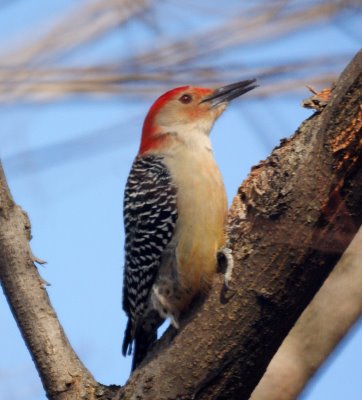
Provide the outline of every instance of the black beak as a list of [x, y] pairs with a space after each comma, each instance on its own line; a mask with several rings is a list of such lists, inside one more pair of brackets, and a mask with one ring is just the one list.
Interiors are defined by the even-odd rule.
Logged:
[[234, 99], [250, 91], [258, 86], [256, 83], [256, 79], [251, 79], [253, 80], [248, 80], [242, 81], [215, 89], [215, 91], [210, 95], [202, 100], [201, 103], [208, 102], [213, 107], [225, 102], [229, 102]]

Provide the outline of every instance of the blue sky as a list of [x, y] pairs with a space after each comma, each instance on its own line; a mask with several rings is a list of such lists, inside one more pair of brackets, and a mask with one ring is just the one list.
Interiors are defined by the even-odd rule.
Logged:
[[[47, 289], [52, 303], [67, 334], [76, 351], [97, 380], [105, 384], [123, 384], [129, 375], [130, 359], [121, 356], [121, 343], [126, 321], [121, 306], [123, 250], [122, 201], [125, 182], [133, 159], [138, 148], [143, 118], [152, 102], [161, 92], [145, 98], [103, 98], [93, 99], [78, 97], [54, 103], [21, 103], [3, 104], [0, 109], [0, 153], [11, 190], [16, 200], [29, 214], [32, 224], [33, 239], [31, 244], [35, 255], [48, 261], [47, 265], [39, 267], [42, 277], [52, 285]], [[215, 125], [212, 135], [215, 154], [224, 178], [230, 203], [238, 187], [252, 166], [266, 157], [281, 138], [288, 137], [311, 112], [300, 107], [299, 102], [309, 94], [302, 88], [298, 93], [259, 99], [245, 97], [231, 106]], [[349, 20], [332, 20], [316, 26], [309, 31], [292, 34], [270, 43], [262, 43], [220, 56], [216, 63], [238, 62], [246, 58], [250, 64], [272, 64], [279, 61], [312, 56], [322, 51], [326, 56], [341, 51], [351, 57], [359, 50], [362, 37], [358, 30], [358, 16], [351, 13], [344, 16]], [[0, 345], [0, 398], [12, 400], [44, 400], [45, 396], [35, 369], [12, 316], [4, 296], [0, 294], [0, 323], [2, 334]], [[341, 399], [358, 400], [362, 398], [362, 380], [360, 364], [362, 353], [362, 324], [358, 323], [350, 333], [302, 396], [302, 400]], [[73, 2], [64, 0], [51, 2], [31, 0], [15, 2], [0, 9], [0, 54], [28, 37], [22, 33], [38, 31], [38, 25], [47, 18], [51, 19], [69, 8]], [[142, 50], [157, 33], [149, 27], [143, 28], [141, 23], [133, 23], [124, 30], [116, 30], [82, 51], [70, 55], [62, 60], [65, 64], [75, 65], [85, 60], [89, 63], [111, 59], [118, 50], [120, 55], [127, 53], [130, 42], [134, 54]], [[201, 24], [196, 15], [191, 18], [181, 13], [179, 17], [185, 21], [176, 28], [165, 26], [166, 31], [175, 36], [186, 27], [188, 35], [201, 29], [204, 24], [214, 24], [217, 17], [211, 16]], [[158, 10], [154, 18], [176, 11], [170, 8]]]

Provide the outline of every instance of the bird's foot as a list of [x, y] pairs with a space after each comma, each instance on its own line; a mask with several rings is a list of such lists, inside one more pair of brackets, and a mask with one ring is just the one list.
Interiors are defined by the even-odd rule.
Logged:
[[219, 273], [223, 273], [224, 275], [224, 284], [227, 289], [230, 289], [230, 284], [232, 277], [232, 273], [234, 265], [233, 254], [232, 256], [232, 251], [231, 249], [227, 247], [223, 247], [218, 251], [217, 258], [218, 262], [217, 271]]

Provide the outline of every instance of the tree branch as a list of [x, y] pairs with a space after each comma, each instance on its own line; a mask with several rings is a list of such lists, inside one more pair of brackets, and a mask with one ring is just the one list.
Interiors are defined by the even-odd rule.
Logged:
[[274, 356], [260, 382], [252, 393], [251, 400], [294, 400], [302, 391], [310, 379], [361, 315], [362, 311], [362, 229], [361, 227], [354, 239], [319, 291], [305, 310]]
[[229, 222], [230, 245], [234, 250], [235, 266], [233, 281], [233, 290], [225, 293], [222, 289], [222, 277], [217, 277], [209, 297], [202, 305], [192, 311], [176, 336], [169, 330], [124, 388], [106, 387], [97, 384], [79, 360], [70, 346], [51, 306], [42, 281], [32, 261], [32, 255], [28, 245], [30, 225], [25, 213], [12, 201], [1, 169], [0, 176], [0, 279], [17, 322], [35, 362], [49, 399], [110, 399], [120, 395], [123, 399], [247, 399], [263, 374], [271, 358], [303, 310], [313, 297], [352, 239], [361, 224], [362, 178], [362, 52], [360, 52], [343, 73], [325, 110], [305, 121], [291, 139], [282, 141], [267, 160], [255, 167], [240, 188], [231, 208]]
[[19, 206], [14, 203], [7, 185], [2, 167], [0, 162], [0, 279], [4, 292], [22, 335], [35, 363], [45, 389], [49, 398], [61, 400], [74, 398], [81, 399], [91, 399], [97, 385], [92, 376], [85, 368], [71, 347], [53, 309], [41, 278], [33, 262], [33, 257], [28, 243], [30, 238], [30, 223], [26, 214]]
[[[164, 33], [145, 45], [144, 52], [129, 55], [120, 60], [113, 60], [101, 65], [75, 67], [67, 65], [66, 56], [71, 52], [79, 49], [119, 27], [126, 29], [126, 22], [133, 19], [148, 21], [147, 11], [158, 13], [159, 2], [140, 0], [113, 0], [105, 1], [95, 0], [86, 3], [66, 14], [53, 23], [51, 28], [40, 37], [30, 38], [24, 43], [24, 31], [19, 46], [11, 46], [11, 51], [0, 52], [0, 102], [21, 101], [55, 101], [74, 95], [87, 95], [89, 99], [97, 96], [142, 95], [166, 90], [171, 85], [181, 85], [187, 82], [194, 85], [207, 84], [220, 84], [227, 81], [246, 79], [252, 72], [268, 82], [259, 92], [264, 96], [285, 91], [290, 91], [301, 87], [300, 81], [321, 82], [327, 78], [326, 67], [333, 64], [336, 71], [345, 61], [345, 54], [339, 54], [332, 60], [328, 57], [309, 57], [303, 62], [284, 62], [277, 66], [248, 66], [248, 62], [224, 65], [220, 68], [212, 63], [206, 68], [197, 66], [205, 57], [217, 59], [219, 53], [239, 47], [276, 39], [332, 18], [353, 6], [354, 0], [337, 0], [303, 4], [296, 8], [288, 1], [264, 2], [247, 6], [242, 3], [232, 8], [232, 17], [220, 20], [219, 25], [198, 33], [186, 34], [179, 39], [162, 41], [167, 34], [161, 20], [156, 22]], [[200, 13], [196, 3], [190, 7], [191, 14]], [[185, 6], [177, 4], [182, 11]], [[38, 30], [33, 26], [31, 32]], [[217, 6], [213, 12], [218, 13]]]

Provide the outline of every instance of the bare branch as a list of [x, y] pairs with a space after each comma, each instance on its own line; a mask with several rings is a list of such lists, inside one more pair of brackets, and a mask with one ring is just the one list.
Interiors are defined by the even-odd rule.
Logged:
[[[110, 32], [136, 16], [140, 18], [146, 15], [146, 10], [157, 9], [158, 4], [142, 0], [110, 0], [104, 1], [94, 0], [64, 17], [51, 29], [39, 39], [17, 47], [11, 53], [2, 53], [0, 71], [0, 102], [20, 101], [54, 101], [73, 94], [93, 95], [100, 94], [115, 95], [142, 94], [159, 89], [167, 84], [207, 84], [253, 76], [275, 78], [282, 75], [291, 81], [278, 83], [281, 90], [294, 89], [303, 78], [294, 76], [290, 73], [298, 71], [303, 73], [305, 83], [322, 79], [326, 71], [318, 70], [318, 64], [326, 69], [335, 72], [345, 59], [343, 54], [339, 56], [339, 61], [318, 58], [306, 64], [289, 63], [267, 69], [244, 64], [224, 66], [221, 70], [211, 61], [206, 69], [196, 66], [207, 57], [219, 57], [219, 53], [262, 41], [267, 42], [331, 18], [343, 10], [354, 5], [354, 1], [323, 1], [294, 6], [288, 1], [276, 1], [247, 6], [240, 4], [234, 11], [233, 18], [224, 19], [218, 26], [199, 33], [173, 40], [154, 40], [143, 53], [114, 60], [100, 67], [65, 68], [59, 62], [59, 58], [77, 49]], [[265, 91], [264, 95], [270, 95], [273, 91]]]
[[59, 400], [69, 399], [68, 395], [76, 394], [80, 395], [79, 399], [92, 399], [95, 391], [96, 383], [91, 375], [85, 368], [71, 347], [55, 314], [44, 286], [45, 282], [41, 278], [33, 262], [34, 258], [28, 244], [30, 237], [30, 223], [26, 214], [20, 207], [15, 204], [9, 191], [1, 164], [0, 165], [0, 279], [4, 292], [20, 330], [35, 363], [44, 386], [49, 397]]
[[170, 43], [165, 44], [123, 62], [124, 67], [129, 65], [135, 67], [145, 65], [149, 68], [169, 68], [176, 65], [184, 65], [196, 59], [200, 60], [205, 57], [233, 47], [262, 40], [269, 41], [286, 34], [305, 27], [319, 21], [327, 19], [345, 6], [338, 2], [328, 2], [304, 7], [295, 11], [281, 13], [286, 2], [264, 3], [256, 9], [252, 6], [249, 10], [241, 9], [238, 15], [217, 28]]
[[85, 45], [95, 40], [127, 22], [130, 19], [143, 12], [149, 5], [147, 0], [92, 0], [70, 11], [67, 15], [63, 16], [50, 24], [47, 21], [47, 26], [51, 26], [42, 38], [27, 39], [28, 41], [24, 46], [24, 37], [22, 31], [21, 45], [9, 52], [5, 52], [2, 57], [1, 62], [2, 66], [10, 66], [37, 65], [45, 61], [53, 61], [66, 53]]
[[362, 315], [362, 230], [361, 228], [335, 268], [325, 282], [312, 301], [305, 310], [273, 358], [261, 380], [252, 395], [251, 400], [295, 400], [310, 379], [357, 320]]
[[[313, 73], [314, 69], [327, 64], [331, 64], [342, 67], [348, 61], [346, 56], [310, 59], [304, 62], [290, 63], [286, 65], [278, 65], [271, 67], [248, 68], [235, 65], [229, 65], [222, 68], [214, 67], [205, 68], [189, 67], [182, 68], [178, 67], [166, 71], [162, 70], [154, 72], [122, 73], [116, 66], [108, 66], [69, 68], [37, 68], [3, 69], [0, 73], [0, 101], [6, 102], [20, 100], [27, 100], [48, 101], [61, 98], [73, 94], [81, 94], [89, 96], [107, 96], [124, 95], [143, 96], [148, 93], [161, 92], [172, 86], [181, 85], [187, 82], [194, 85], [219, 86], [226, 82], [235, 81], [245, 77], [256, 76], [263, 81], [263, 87], [256, 93], [250, 93], [253, 97], [266, 96], [299, 90], [304, 87], [305, 83], [314, 84], [318, 82], [330, 85], [336, 78], [336, 74], [326, 73], [322, 75]], [[16, 90], [18, 84], [21, 91]]]

